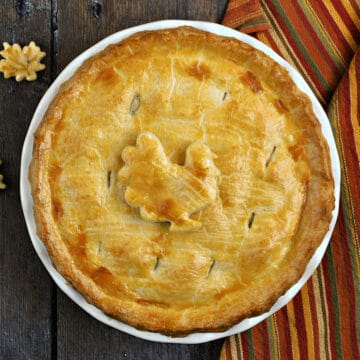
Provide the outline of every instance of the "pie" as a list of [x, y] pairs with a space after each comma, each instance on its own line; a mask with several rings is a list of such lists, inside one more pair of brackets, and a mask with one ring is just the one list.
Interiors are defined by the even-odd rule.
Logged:
[[88, 59], [62, 87], [54, 99], [36, 132], [30, 174], [37, 231], [46, 246], [55, 267], [87, 300], [111, 316], [135, 327], [176, 336], [201, 331], [222, 331], [246, 318], [266, 312], [303, 274], [307, 264], [328, 230], [334, 207], [334, 184], [328, 147], [308, 97], [299, 90], [286, 70], [263, 53], [240, 41], [188, 27], [138, 33]]

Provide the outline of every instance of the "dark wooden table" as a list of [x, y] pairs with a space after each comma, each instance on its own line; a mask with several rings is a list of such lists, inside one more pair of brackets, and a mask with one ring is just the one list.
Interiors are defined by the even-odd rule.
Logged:
[[4, 175], [8, 188], [0, 194], [0, 359], [200, 359], [218, 359], [223, 340], [197, 345], [179, 345], [155, 343], [141, 340], [106, 326], [89, 316], [60, 291], [48, 275], [32, 247], [25, 225], [19, 199], [19, 176], [20, 158], [23, 141], [37, 103], [60, 71], [77, 55], [104, 37], [122, 29], [151, 21], [163, 19], [188, 19], [220, 22], [228, 0], [101, 0], [0, 0], [0, 41], [24, 45], [33, 39], [47, 54], [45, 60], [46, 70], [40, 73], [37, 81], [16, 83], [14, 79], [5, 80], [0, 76], [0, 158], [5, 161], [0, 170]]

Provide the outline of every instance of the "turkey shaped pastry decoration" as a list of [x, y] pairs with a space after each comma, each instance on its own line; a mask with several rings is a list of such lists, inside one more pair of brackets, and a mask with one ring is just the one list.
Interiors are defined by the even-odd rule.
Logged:
[[60, 89], [47, 111], [35, 135], [30, 175], [37, 232], [45, 244], [55, 267], [87, 300], [112, 317], [138, 328], [174, 336], [207, 331], [222, 331], [248, 317], [267, 312], [278, 298], [299, 280], [312, 256], [328, 231], [334, 207], [334, 184], [328, 147], [308, 97], [299, 90], [286, 70], [262, 52], [238, 40], [187, 27], [138, 33], [105, 49], [87, 60]]
[[140, 214], [143, 219], [151, 221], [171, 221], [170, 231], [180, 231], [195, 230], [201, 227], [201, 222], [189, 218], [191, 214], [200, 210], [215, 201], [217, 190], [216, 178], [219, 174], [219, 170], [215, 166], [213, 160], [214, 156], [206, 145], [199, 142], [191, 144], [186, 151], [186, 157], [184, 166], [173, 164], [168, 160], [159, 140], [153, 133], [145, 132], [138, 135], [136, 147], [126, 147], [121, 154], [126, 165], [118, 172], [118, 179], [127, 186], [124, 197], [129, 205], [140, 208]]

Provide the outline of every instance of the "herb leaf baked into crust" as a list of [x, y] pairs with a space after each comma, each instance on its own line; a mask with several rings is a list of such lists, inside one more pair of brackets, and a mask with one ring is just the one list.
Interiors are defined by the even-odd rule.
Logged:
[[[38, 235], [44, 242], [55, 266], [88, 300], [113, 317], [139, 328], [175, 335], [199, 331], [221, 331], [247, 317], [267, 311], [280, 295], [301, 277], [310, 258], [328, 230], [334, 203], [334, 188], [328, 148], [309, 100], [295, 85], [286, 71], [261, 52], [235, 39], [222, 37], [188, 27], [140, 33], [106, 49], [85, 62], [55, 97], [36, 133], [30, 175]], [[160, 141], [166, 156], [172, 163], [184, 166], [186, 148], [196, 142], [205, 144], [216, 156], [213, 161], [218, 170], [216, 198], [211, 204], [191, 215], [191, 219], [203, 225], [194, 230], [179, 232], [169, 230], [169, 223], [147, 221], [123, 199], [126, 186], [118, 180], [117, 174], [125, 165], [121, 156], [124, 147], [135, 146], [138, 135], [144, 131], [154, 134]]]

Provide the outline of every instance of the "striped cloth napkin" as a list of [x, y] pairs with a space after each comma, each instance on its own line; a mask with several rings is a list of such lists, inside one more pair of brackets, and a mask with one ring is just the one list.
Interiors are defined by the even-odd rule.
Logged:
[[360, 270], [359, 238], [360, 232], [360, 47], [360, 0], [230, 0], [223, 20], [223, 24], [252, 35], [273, 49], [299, 70], [312, 89], [327, 112], [336, 141], [341, 162], [342, 180], [339, 218], [327, 252], [320, 266], [292, 302], [272, 316], [250, 330], [230, 337], [224, 343], [220, 358], [224, 360], [235, 359], [360, 359], [360, 288], [359, 284]]

